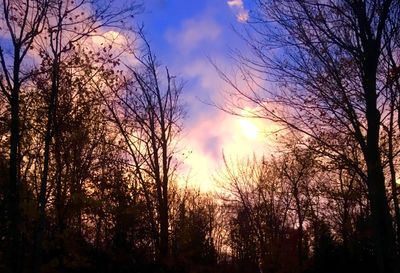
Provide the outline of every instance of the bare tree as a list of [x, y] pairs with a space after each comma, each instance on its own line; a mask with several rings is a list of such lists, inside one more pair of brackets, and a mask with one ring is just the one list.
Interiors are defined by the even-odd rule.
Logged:
[[229, 223], [227, 227], [230, 232], [229, 244], [233, 251], [232, 255], [236, 262], [246, 268], [250, 266], [268, 271], [278, 271], [287, 269], [294, 270], [298, 267], [297, 248], [296, 244], [291, 245], [288, 238], [293, 236], [292, 228], [289, 224], [291, 216], [291, 207], [292, 203], [291, 190], [286, 180], [280, 175], [281, 167], [274, 164], [272, 160], [258, 160], [254, 159], [241, 162], [233, 163], [225, 161], [226, 167], [217, 180], [224, 184], [225, 191], [221, 196]]
[[[259, 117], [271, 119], [298, 131], [320, 144], [320, 153], [347, 163], [364, 179], [367, 186], [374, 228], [375, 248], [379, 272], [397, 272], [395, 241], [391, 214], [387, 197], [382, 152], [382, 125], [388, 122], [390, 110], [386, 91], [388, 87], [387, 76], [389, 71], [398, 65], [396, 60], [389, 65], [388, 56], [389, 50], [398, 51], [399, 12], [400, 8], [399, 2], [390, 0], [362, 1], [301, 1], [257, 0], [257, 9], [245, 36], [254, 55], [239, 58], [242, 65], [243, 76], [249, 83], [249, 90], [240, 90], [232, 80], [228, 79], [235, 89], [236, 94], [254, 104], [260, 109]], [[338, 142], [338, 138], [356, 142], [363, 156], [361, 161], [348, 157], [346, 152], [348, 144]], [[265, 85], [264, 78], [270, 83]]]
[[112, 114], [113, 119], [121, 134], [121, 139], [125, 144], [132, 163], [134, 176], [140, 184], [146, 200], [149, 218], [152, 224], [157, 256], [161, 262], [165, 262], [169, 254], [169, 187], [174, 181], [178, 162], [175, 157], [176, 146], [181, 127], [181, 122], [184, 115], [183, 109], [179, 99], [182, 88], [166, 68], [165, 74], [161, 74], [159, 67], [148, 43], [140, 31], [140, 36], [143, 47], [139, 54], [134, 56], [138, 63], [136, 67], [127, 66], [129, 78], [125, 80], [124, 93], [120, 93], [120, 89], [114, 87], [114, 93], [117, 97], [116, 102], [109, 101], [103, 92], [103, 96]]
[[297, 225], [298, 237], [297, 247], [298, 263], [299, 268], [301, 269], [307, 257], [307, 252], [308, 250], [305, 243], [305, 227], [306, 217], [308, 217], [310, 212], [311, 200], [309, 193], [312, 186], [312, 178], [316, 173], [315, 169], [316, 165], [312, 151], [300, 146], [298, 148], [295, 143], [289, 145], [288, 151], [275, 161], [275, 165], [281, 171], [280, 175], [281, 179], [285, 180], [289, 191], [292, 197], [292, 203], [291, 208], [295, 213], [296, 217], [295, 225]]

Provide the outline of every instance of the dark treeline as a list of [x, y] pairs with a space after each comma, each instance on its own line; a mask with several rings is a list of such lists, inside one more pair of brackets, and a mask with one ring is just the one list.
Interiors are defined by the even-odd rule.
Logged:
[[184, 89], [180, 81], [158, 62], [142, 30], [130, 27], [141, 7], [135, 4], [129, 7], [102, 0], [5, 0], [1, 2], [0, 32], [0, 272], [283, 272], [380, 272], [399, 273], [400, 219], [397, 179], [399, 144], [400, 38], [400, 3], [396, 1], [297, 1], [259, 0], [242, 36], [250, 46], [249, 54], [236, 56], [248, 89], [240, 90], [234, 80], [220, 73], [232, 86], [234, 101], [228, 101], [223, 110], [234, 113], [243, 106], [233, 103], [246, 100], [260, 112], [253, 112], [257, 117], [275, 121], [282, 128], [280, 149], [273, 156], [236, 162], [225, 160], [225, 168], [215, 178], [220, 186], [218, 194], [208, 194], [176, 186], [179, 178], [178, 142], [185, 113], [180, 97]]

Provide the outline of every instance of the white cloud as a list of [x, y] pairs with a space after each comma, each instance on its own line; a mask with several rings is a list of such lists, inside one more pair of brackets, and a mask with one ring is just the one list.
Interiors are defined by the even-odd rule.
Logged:
[[242, 8], [244, 7], [243, 1], [241, 0], [228, 0], [227, 3], [230, 7], [236, 7], [234, 6]]
[[179, 30], [171, 29], [166, 32], [166, 39], [170, 44], [174, 44], [185, 53], [187, 53], [199, 47], [203, 47], [203, 43], [211, 42], [217, 40], [222, 33], [222, 29], [218, 23], [214, 20], [209, 18], [201, 18], [199, 19], [190, 19], [183, 22]]
[[237, 20], [242, 23], [247, 22], [249, 18], [249, 12], [245, 7], [243, 0], [228, 0], [227, 3], [230, 8], [235, 12]]

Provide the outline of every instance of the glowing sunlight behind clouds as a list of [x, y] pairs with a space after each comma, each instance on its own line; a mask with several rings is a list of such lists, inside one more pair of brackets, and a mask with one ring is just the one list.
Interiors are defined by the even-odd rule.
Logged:
[[239, 121], [242, 131], [242, 132], [247, 138], [251, 139], [255, 139], [258, 137], [259, 133], [259, 129], [254, 123], [247, 119], [243, 118], [242, 117]]
[[260, 157], [272, 151], [275, 145], [275, 138], [273, 132], [278, 128], [270, 123], [263, 120], [234, 116], [228, 114], [223, 112], [217, 112], [211, 117], [205, 117], [198, 120], [196, 126], [190, 129], [188, 135], [184, 137], [183, 144], [186, 149], [185, 158], [183, 158], [183, 172], [187, 174], [191, 185], [205, 191], [213, 190], [217, 190], [213, 177], [224, 168], [223, 163], [223, 155], [233, 160], [243, 160], [253, 156]]

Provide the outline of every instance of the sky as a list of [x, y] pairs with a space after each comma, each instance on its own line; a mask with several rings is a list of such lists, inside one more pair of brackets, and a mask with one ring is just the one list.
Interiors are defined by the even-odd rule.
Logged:
[[[243, 160], [254, 155], [259, 156], [268, 152], [274, 144], [271, 126], [264, 121], [244, 118], [230, 115], [209, 104], [214, 103], [220, 105], [225, 105], [224, 91], [229, 91], [230, 86], [221, 79], [212, 63], [216, 64], [220, 69], [228, 73], [234, 70], [235, 63], [231, 57], [232, 50], [245, 50], [245, 44], [236, 32], [245, 26], [251, 10], [250, 0], [143, 0], [144, 12], [138, 15], [134, 23], [143, 24], [146, 37], [159, 61], [163, 66], [167, 66], [171, 74], [176, 76], [185, 82], [182, 97], [182, 102], [186, 108], [187, 115], [185, 120], [179, 148], [180, 172], [182, 177], [179, 182], [190, 181], [190, 185], [205, 191], [213, 190], [217, 187], [212, 176], [217, 176], [224, 166], [223, 155], [230, 161]], [[118, 32], [110, 31], [105, 34], [111, 35], [110, 41], [118, 38]], [[101, 44], [105, 41], [93, 38], [93, 45]], [[116, 0], [120, 4], [125, 2], [129, 4], [132, 0]], [[4, 42], [3, 32], [0, 32], [0, 42]], [[29, 56], [34, 59], [35, 55]]]
[[145, 0], [145, 12], [137, 18], [144, 26], [145, 32], [154, 52], [161, 63], [169, 68], [170, 72], [183, 80], [185, 84], [182, 96], [182, 101], [186, 107], [187, 115], [184, 124], [184, 131], [180, 141], [181, 173], [188, 181], [190, 185], [205, 191], [214, 190], [218, 186], [213, 178], [223, 169], [223, 156], [232, 161], [241, 160], [254, 155], [259, 156], [268, 151], [268, 146], [273, 145], [269, 128], [264, 121], [244, 118], [230, 115], [208, 104], [213, 102], [222, 105], [224, 104], [224, 92], [230, 88], [220, 77], [211, 62], [215, 62], [223, 71], [232, 71], [235, 64], [229, 53], [236, 49], [244, 49], [244, 43], [235, 31], [243, 27], [249, 15], [249, 2], [238, 0]]

